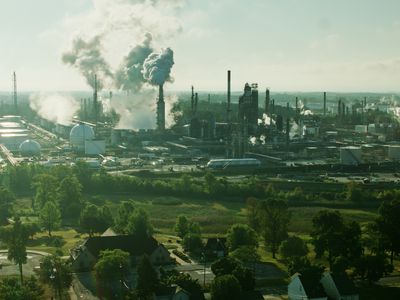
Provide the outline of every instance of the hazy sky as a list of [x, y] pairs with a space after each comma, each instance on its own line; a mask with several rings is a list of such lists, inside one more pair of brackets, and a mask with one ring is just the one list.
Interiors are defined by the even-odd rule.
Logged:
[[173, 71], [175, 82], [166, 88], [173, 90], [186, 90], [193, 83], [198, 90], [225, 90], [227, 69], [232, 69], [233, 89], [241, 90], [245, 82], [258, 82], [261, 88], [269, 87], [273, 90], [300, 91], [400, 91], [400, 1], [396, 0], [189, 0], [157, 0], [161, 3], [174, 2], [173, 8], [157, 7], [153, 9], [148, 5], [132, 20], [132, 29], [124, 29], [117, 20], [125, 18], [123, 6], [130, 3], [142, 2], [146, 0], [16, 0], [10, 1], [0, 0], [0, 90], [9, 90], [12, 84], [11, 75], [13, 70], [17, 71], [19, 89], [24, 90], [88, 90], [89, 88], [77, 70], [62, 64], [60, 55], [69, 48], [73, 37], [94, 35], [98, 29], [105, 35], [104, 55], [112, 67], [116, 67], [132, 45], [141, 39], [144, 28], [154, 34], [157, 47], [171, 47], [175, 52], [175, 65]]

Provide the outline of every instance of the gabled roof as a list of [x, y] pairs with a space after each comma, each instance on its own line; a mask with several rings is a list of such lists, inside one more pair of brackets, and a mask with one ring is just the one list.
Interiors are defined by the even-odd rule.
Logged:
[[110, 227], [111, 228], [109, 228], [100, 236], [115, 236], [117, 235], [114, 230]]
[[142, 239], [132, 235], [119, 235], [117, 236], [103, 236], [89, 237], [83, 245], [95, 258], [98, 258], [100, 252], [104, 250], [110, 250], [119, 249], [129, 253], [132, 256], [140, 256], [144, 254], [151, 255], [158, 246], [158, 242], [152, 237], [146, 239]]
[[341, 296], [350, 295], [354, 295], [358, 294], [358, 293], [354, 284], [347, 275], [348, 274], [338, 273], [331, 273], [331, 276]]

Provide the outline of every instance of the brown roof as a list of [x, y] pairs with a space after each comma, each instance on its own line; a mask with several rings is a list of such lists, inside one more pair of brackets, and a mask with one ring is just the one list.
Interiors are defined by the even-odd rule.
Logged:
[[146, 254], [151, 255], [158, 246], [158, 242], [152, 237], [145, 239], [141, 239], [135, 236], [131, 235], [120, 235], [116, 236], [101, 236], [91, 237], [87, 239], [83, 246], [96, 258], [98, 258], [100, 252], [104, 250], [110, 250], [119, 249], [123, 251], [127, 252], [132, 256], [140, 256]]

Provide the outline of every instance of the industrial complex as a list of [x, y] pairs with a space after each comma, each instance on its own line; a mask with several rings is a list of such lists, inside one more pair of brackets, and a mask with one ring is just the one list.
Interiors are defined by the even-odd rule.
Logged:
[[[242, 95], [232, 100], [231, 81], [231, 71], [227, 71], [227, 99], [218, 104], [224, 110], [214, 113], [209, 94], [208, 101], [199, 101], [199, 95], [192, 86], [190, 95], [181, 96], [179, 100], [189, 107], [180, 114], [180, 122], [166, 129], [166, 109], [163, 84], [158, 85], [158, 97], [154, 99], [156, 119], [155, 129], [144, 128], [139, 130], [118, 128], [103, 112], [103, 104], [100, 100], [96, 76], [92, 99], [81, 99], [80, 112], [68, 122], [63, 124], [48, 120], [37, 114], [28, 118], [18, 113], [18, 105], [15, 73], [14, 82], [13, 103], [15, 114], [0, 117], [0, 139], [3, 163], [15, 164], [36, 162], [50, 166], [60, 164], [73, 164], [78, 160], [87, 162], [91, 167], [130, 172], [145, 170], [152, 172], [194, 172], [206, 169], [222, 172], [244, 172], [271, 173], [300, 172], [304, 166], [321, 174], [348, 172], [360, 172], [367, 175], [374, 171], [392, 172], [400, 159], [399, 128], [395, 109], [389, 104], [370, 102], [367, 97], [350, 101], [343, 98], [331, 97], [325, 92], [321, 92], [313, 102], [309, 102], [310, 108], [303, 104], [304, 100], [294, 95], [285, 103], [277, 103], [268, 87], [261, 93], [257, 84], [245, 83]], [[361, 175], [360, 180], [364, 180], [365, 176]], [[113, 95], [110, 91], [110, 102]]]

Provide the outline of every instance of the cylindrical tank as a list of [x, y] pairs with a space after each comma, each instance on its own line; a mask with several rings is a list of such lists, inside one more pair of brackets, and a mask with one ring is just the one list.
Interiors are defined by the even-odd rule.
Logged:
[[81, 123], [82, 124], [75, 125], [72, 129], [70, 133], [70, 142], [73, 148], [79, 151], [84, 151], [85, 145], [85, 141], [94, 140], [95, 136], [93, 129], [88, 125]]
[[20, 144], [19, 149], [21, 155], [26, 156], [39, 156], [41, 152], [41, 147], [39, 143], [33, 140], [26, 140]]

